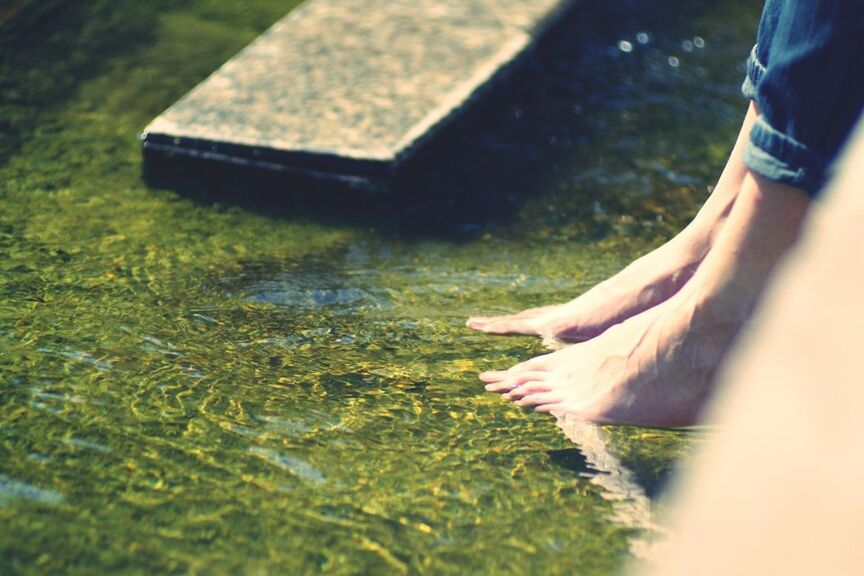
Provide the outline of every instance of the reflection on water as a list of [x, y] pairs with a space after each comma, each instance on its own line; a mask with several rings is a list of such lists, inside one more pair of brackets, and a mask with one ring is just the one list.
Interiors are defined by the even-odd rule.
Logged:
[[324, 474], [307, 462], [295, 456], [284, 454], [271, 450], [256, 447], [252, 447], [250, 452], [259, 456], [279, 467], [288, 471], [300, 480], [307, 483], [318, 485], [323, 484], [325, 480]]
[[612, 520], [622, 525], [639, 531], [639, 535], [630, 540], [630, 549], [634, 556], [643, 560], [652, 561], [652, 544], [650, 539], [655, 539], [665, 534], [665, 529], [654, 521], [651, 502], [631, 471], [610, 451], [609, 440], [598, 426], [565, 414], [556, 415], [557, 424], [568, 438], [579, 447], [587, 462], [596, 473], [589, 475], [590, 481], [603, 488], [602, 496], [612, 502], [613, 510]]
[[23, 482], [17, 481], [0, 474], [0, 507], [14, 499], [21, 499], [44, 504], [55, 505], [60, 504], [63, 500], [62, 495], [52, 490], [41, 489]]
[[325, 210], [299, 201], [305, 190], [284, 190], [278, 201], [243, 205], [236, 198], [256, 195], [255, 183], [231, 181], [232, 203], [143, 186], [137, 130], [285, 12], [284, 2], [86, 0], [62, 4], [13, 36], [0, 27], [0, 493], [0, 573], [366, 573], [615, 574], [635, 541], [656, 529], [661, 486], [674, 462], [694, 442], [690, 433], [585, 427], [577, 439], [583, 457], [547, 416], [526, 413], [483, 390], [475, 375], [543, 352], [542, 343], [526, 338], [491, 338], [463, 328], [469, 313], [510, 311], [576, 295], [670, 235], [692, 214], [722, 163], [744, 107], [736, 92], [758, 9], [746, 2], [586, 3], [523, 67], [427, 151], [397, 197], [365, 198], [348, 210], [332, 203]]

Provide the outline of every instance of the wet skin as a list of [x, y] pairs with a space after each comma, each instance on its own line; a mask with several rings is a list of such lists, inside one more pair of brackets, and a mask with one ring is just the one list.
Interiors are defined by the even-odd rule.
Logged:
[[[569, 304], [496, 319], [470, 319], [468, 325], [491, 333], [514, 333], [523, 322], [538, 335], [551, 326], [559, 327], [553, 334], [569, 337], [577, 335], [588, 341], [518, 364], [508, 370], [484, 372], [480, 376], [487, 388], [522, 406], [542, 411], [567, 413], [597, 422], [668, 426], [694, 425], [713, 389], [714, 374], [735, 337], [749, 317], [770, 274], [783, 255], [794, 244], [810, 202], [803, 191], [760, 178], [749, 172], [740, 160], [741, 136], [717, 189], [692, 224], [675, 239], [626, 268], [623, 272]], [[741, 132], [744, 136], [757, 111], [751, 106]], [[624, 298], [619, 307], [603, 301], [602, 295]], [[592, 302], [598, 303], [598, 310], [585, 310]], [[678, 247], [690, 244], [690, 252]], [[696, 269], [690, 279], [685, 272]], [[639, 286], [639, 276], [648, 283]], [[580, 316], [570, 313], [584, 310]]]

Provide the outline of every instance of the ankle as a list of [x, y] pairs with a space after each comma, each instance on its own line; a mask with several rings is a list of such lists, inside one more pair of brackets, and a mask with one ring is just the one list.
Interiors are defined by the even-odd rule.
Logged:
[[698, 316], [708, 323], [717, 323], [725, 319], [734, 324], [742, 324], [751, 314], [779, 262], [795, 243], [810, 203], [801, 190], [748, 175], [744, 182], [728, 222], [693, 282], [693, 296]]

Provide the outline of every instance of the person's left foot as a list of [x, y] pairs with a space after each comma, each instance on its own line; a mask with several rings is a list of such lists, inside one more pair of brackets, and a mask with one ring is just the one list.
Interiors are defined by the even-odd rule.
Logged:
[[755, 104], [750, 104], [733, 151], [713, 192], [692, 222], [681, 232], [663, 245], [636, 260], [618, 273], [569, 302], [525, 310], [519, 313], [496, 316], [473, 316], [465, 323], [468, 327], [489, 334], [512, 334], [531, 335], [571, 342], [588, 340], [597, 336], [609, 328], [664, 302], [678, 292], [689, 280], [719, 236], [744, 182], [747, 172], [743, 159], [743, 153], [749, 141], [749, 135], [757, 116]]

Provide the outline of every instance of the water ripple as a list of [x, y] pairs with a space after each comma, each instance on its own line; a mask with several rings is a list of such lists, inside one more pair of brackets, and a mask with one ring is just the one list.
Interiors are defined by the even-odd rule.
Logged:
[[271, 463], [289, 472], [303, 482], [308, 484], [317, 485], [325, 484], [326, 479], [323, 473], [307, 462], [295, 456], [284, 454], [274, 450], [258, 447], [251, 447], [248, 452], [261, 457]]
[[29, 500], [34, 502], [55, 505], [60, 504], [63, 500], [63, 496], [58, 492], [51, 490], [38, 488], [29, 484], [10, 478], [0, 473], [0, 506], [1, 506], [12, 500], [17, 499]]

